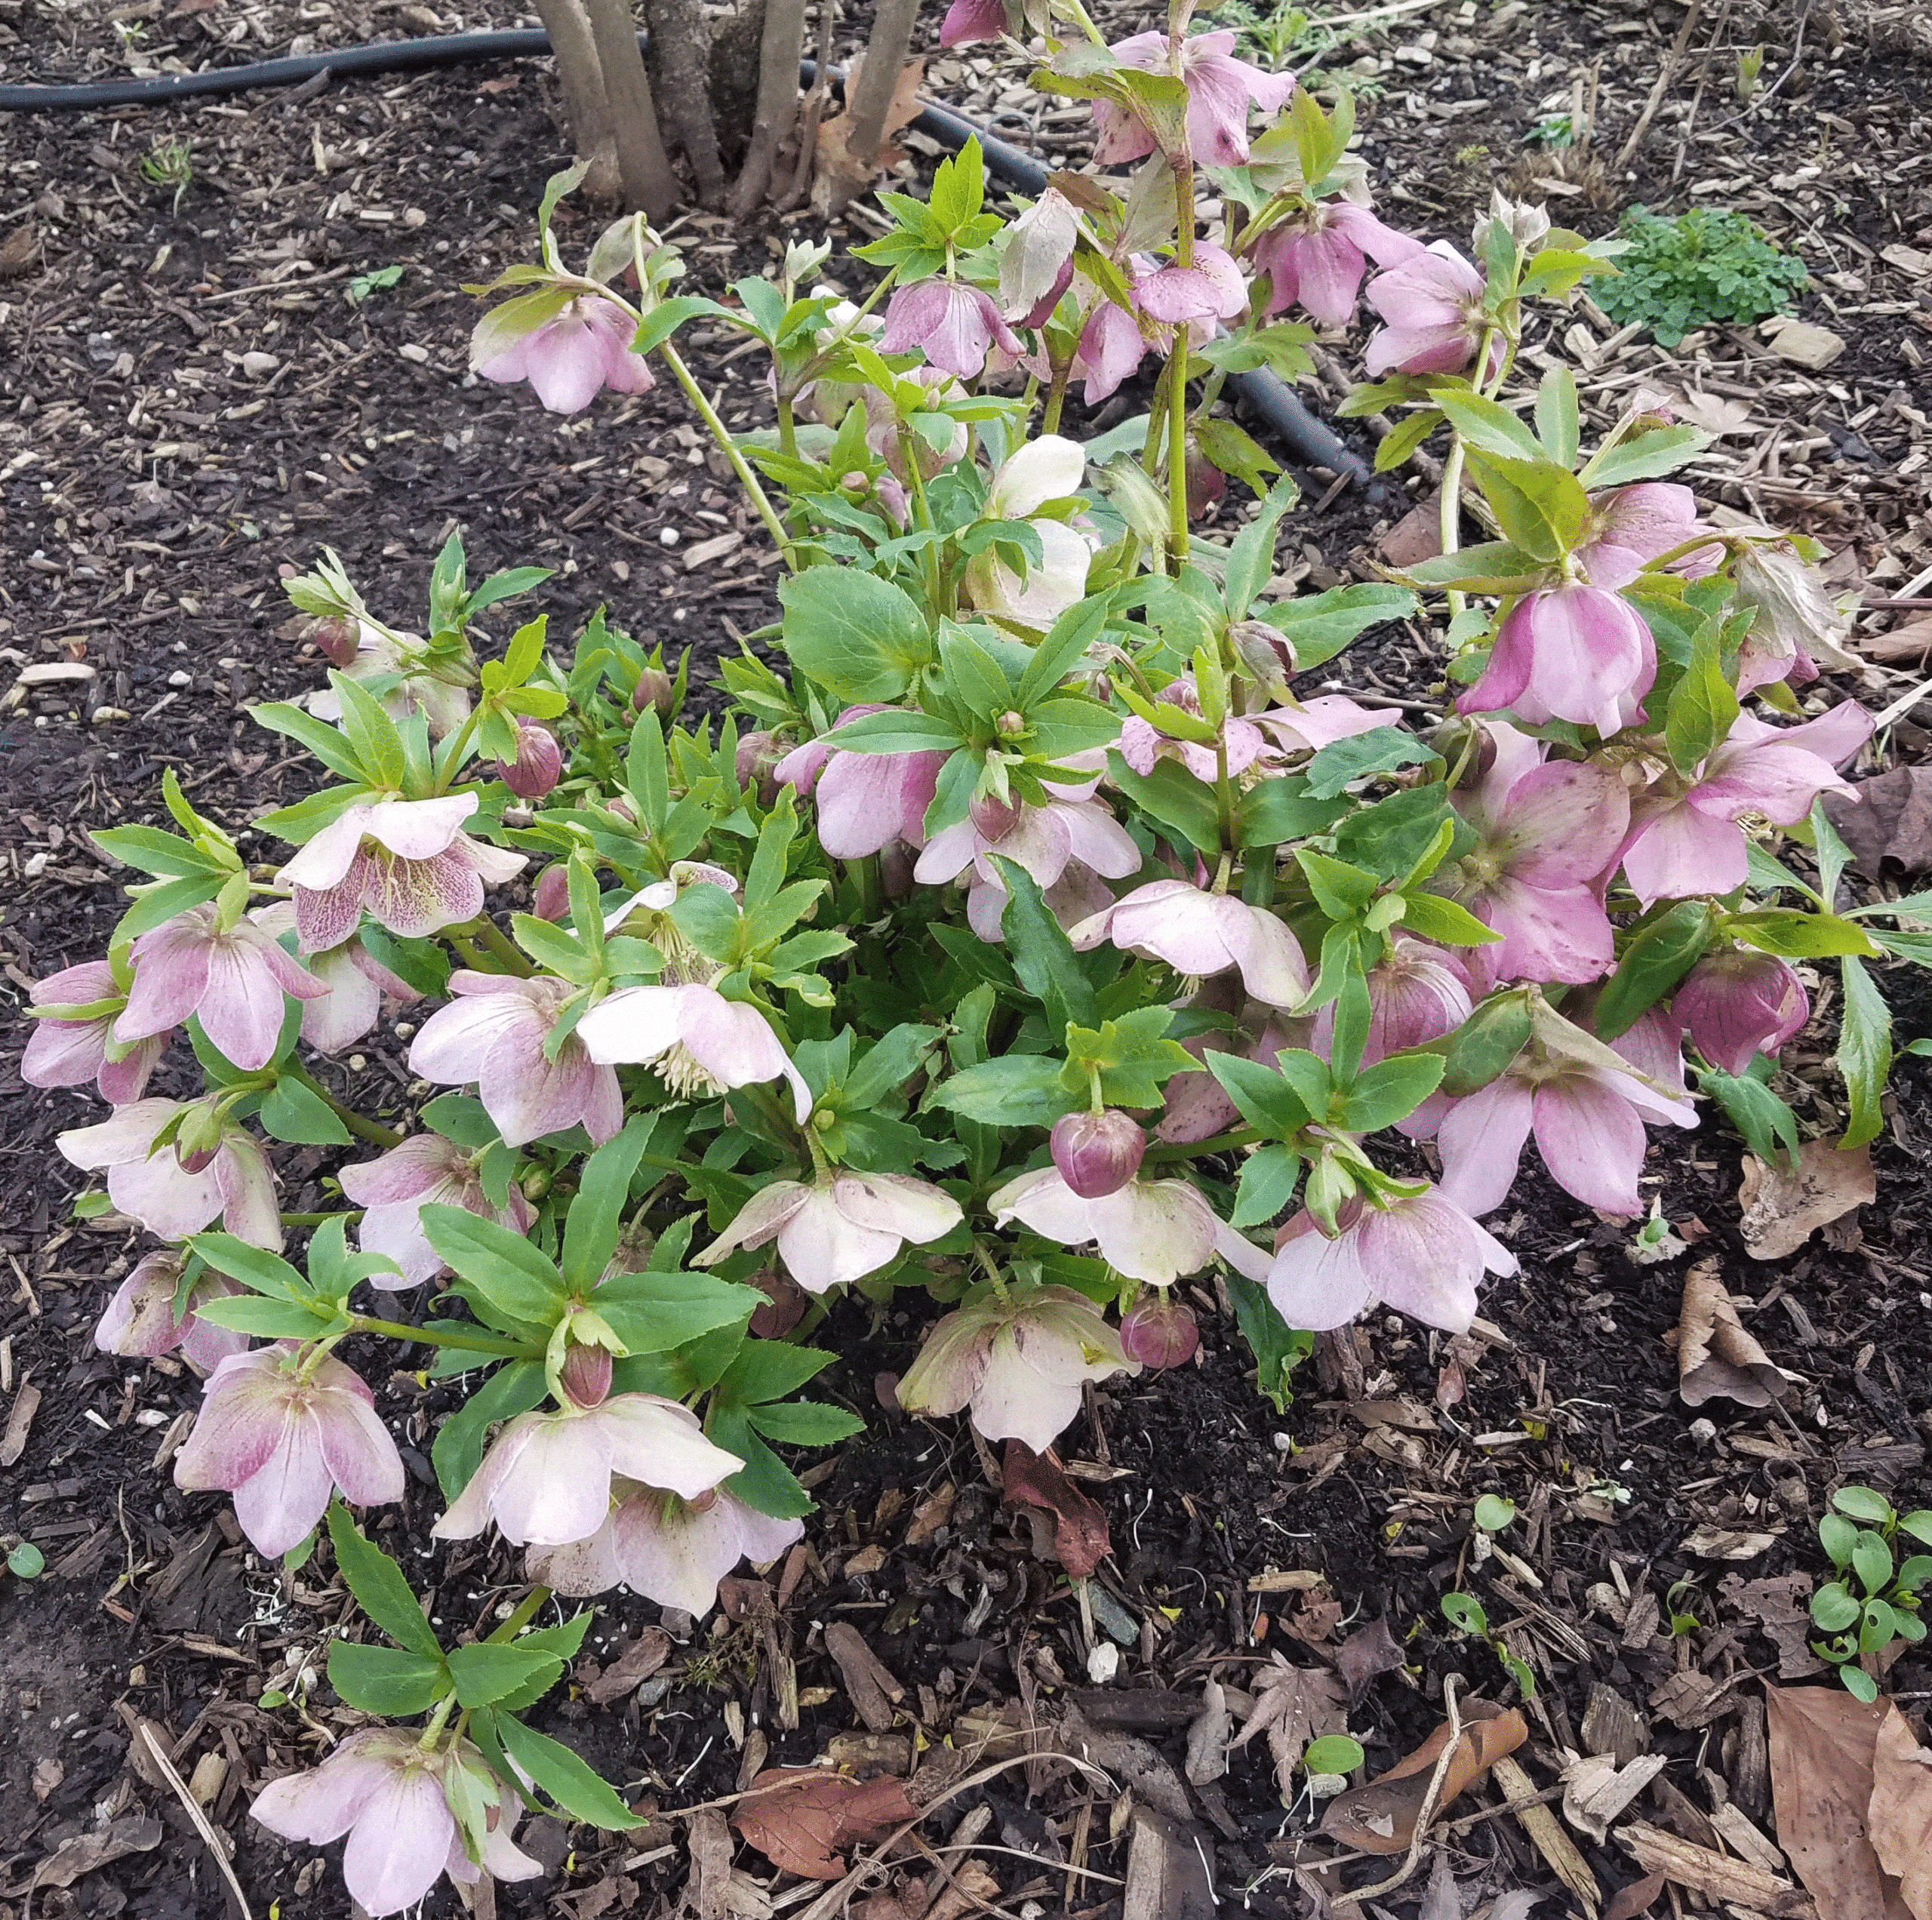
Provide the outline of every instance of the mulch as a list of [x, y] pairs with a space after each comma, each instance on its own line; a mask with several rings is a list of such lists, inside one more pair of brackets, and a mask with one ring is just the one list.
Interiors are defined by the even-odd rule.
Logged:
[[[1294, 1873], [1315, 1809], [1286, 1806], [1260, 1743], [1237, 1749], [1219, 1781], [1185, 1777], [1186, 1731], [1217, 1685], [1238, 1720], [1272, 1657], [1324, 1666], [1365, 1624], [1386, 1620], [1404, 1663], [1373, 1678], [1348, 1716], [1373, 1774], [1441, 1719], [1445, 1678], [1508, 1696], [1496, 1654], [1444, 1617], [1444, 1594], [1474, 1595], [1536, 1682], [1521, 1759], [1539, 1790], [1567, 1753], [1657, 1752], [1669, 1765], [1638, 1805], [1641, 1815], [1700, 1846], [1727, 1807], [1768, 1823], [1757, 1679], [1794, 1677], [1826, 1494], [1847, 1478], [1932, 1504], [1932, 1081], [1906, 1061], [1888, 1098], [1878, 1202], [1774, 1266], [1751, 1260], [1738, 1234], [1739, 1148], [1713, 1125], [1653, 1158], [1654, 1192], [1687, 1251], [1642, 1266], [1609, 1226], [1528, 1170], [1500, 1231], [1523, 1263], [1484, 1297], [1484, 1321], [1454, 1343], [1390, 1315], [1320, 1342], [1284, 1413], [1256, 1398], [1246, 1349], [1211, 1288], [1201, 1359], [1176, 1373], [1105, 1388], [1064, 1437], [1073, 1482], [1105, 1510], [1112, 1551], [1082, 1608], [958, 1424], [897, 1417], [878, 1387], [904, 1369], [918, 1328], [848, 1302], [825, 1335], [842, 1355], [828, 1394], [867, 1414], [869, 1429], [812, 1473], [820, 1504], [805, 1543], [695, 1627], [622, 1594], [599, 1602], [584, 1660], [537, 1717], [660, 1814], [738, 1791], [761, 1768], [832, 1755], [857, 1771], [910, 1771], [918, 1793], [949, 1793], [926, 1825], [938, 1862], [918, 1854], [860, 1890], [874, 1920], [928, 1912], [1063, 1911], [1113, 1920], [1140, 1828], [1066, 1766], [1035, 1757], [962, 1792], [948, 1755], [1001, 1755], [1031, 1717], [1083, 1728], [1163, 1824], [1171, 1866], [1192, 1849], [1221, 1900], [1267, 1915], [1307, 1911]], [[547, 66], [528, 62], [233, 100], [0, 121], [0, 965], [22, 998], [32, 980], [100, 950], [117, 885], [87, 830], [152, 817], [164, 768], [235, 828], [314, 783], [247, 710], [313, 684], [320, 672], [278, 580], [327, 544], [372, 601], [401, 625], [419, 608], [438, 545], [460, 529], [474, 574], [532, 561], [555, 577], [528, 604], [566, 641], [600, 603], [630, 629], [692, 651], [694, 678], [774, 613], [775, 558], [666, 383], [568, 421], [465, 370], [474, 303], [458, 291], [528, 253], [531, 208], [562, 154]], [[1932, 575], [1932, 142], [1927, 38], [1916, 9], [1708, 8], [1663, 90], [1645, 141], [1622, 158], [1683, 17], [1675, 6], [1446, 3], [1343, 29], [1359, 37], [1309, 57], [1360, 88], [1364, 153], [1391, 217], [1460, 242], [1498, 176], [1589, 234], [1639, 202], [1738, 206], [1813, 269], [1801, 318], [1832, 330], [1846, 349], [1831, 365], [1793, 365], [1765, 330], [1723, 328], [1669, 350], [1616, 328], [1586, 300], [1557, 323], [1601, 428], [1639, 389], [1656, 389], [1722, 434], [1690, 475], [1708, 500], [1814, 534], [1868, 602], [1860, 643], [1873, 654], [1846, 690], [1878, 705], [1917, 683], [1887, 635], [1921, 617]], [[138, 1729], [153, 1728], [232, 1854], [253, 1909], [346, 1911], [316, 1850], [284, 1846], [246, 1817], [253, 1788], [356, 1718], [321, 1677], [329, 1637], [355, 1611], [339, 1581], [262, 1565], [224, 1504], [174, 1488], [168, 1463], [198, 1399], [196, 1383], [172, 1360], [141, 1367], [96, 1352], [103, 1285], [127, 1270], [138, 1242], [72, 1217], [54, 1134], [96, 1116], [0, 1066], [0, 1389], [21, 1444], [0, 1445], [0, 1534], [34, 1541], [48, 1571], [13, 1583], [0, 1640], [0, 1913], [143, 1919], [232, 1910], [211, 1857]], [[0, 0], [0, 63], [44, 82], [227, 63], [450, 29], [455, 20], [416, 4], [65, 8]], [[485, 1631], [523, 1589], [499, 1544], [423, 1547], [437, 1506], [425, 1454], [436, 1419], [455, 1404], [393, 1349], [366, 1354], [414, 1477], [404, 1509], [377, 1517], [448, 1632]], [[540, 1820], [527, 1842], [554, 1870], [495, 1895], [495, 1911], [574, 1916], [669, 1910], [691, 1872], [683, 1828], [605, 1838]], [[1678, 1399], [1669, 1334], [1690, 1261], [1715, 1257], [1747, 1326], [1798, 1377], [1782, 1404], [1759, 1412]], [[1426, 466], [1383, 504], [1312, 494], [1277, 551], [1279, 577], [1329, 586], [1371, 573]], [[1084, 115], [1019, 88], [1018, 69], [977, 56], [935, 57], [928, 84], [1060, 165], [1091, 145]], [[1517, 1817], [1466, 1824], [1452, 1843], [1465, 1907], [1509, 1888], [1580, 1912]], [[1419, 630], [1386, 629], [1323, 671], [1321, 688], [1417, 700], [1437, 675]], [[718, 294], [811, 222], [680, 223], [692, 286]], [[706, 1912], [763, 1915], [811, 1891], [740, 1847]], [[1789, 1054], [1780, 1089], [1829, 1131], [1836, 1092], [1815, 1031]], [[386, 1112], [415, 1093], [393, 1039], [377, 1040], [338, 1069]], [[828, 1648], [828, 1627], [857, 1629], [898, 1691], [884, 1728], [858, 1712], [875, 1701]], [[691, 358], [741, 424], [762, 393], [701, 335]], [[1543, 115], [1594, 102], [1585, 146], [1549, 152], [1523, 137]], [[1574, 1835], [1604, 1894], [1639, 1876], [1617, 1829], [1601, 1847]], [[186, 144], [193, 176], [177, 205], [140, 163], [169, 141]], [[1769, 100], [1746, 114], [1736, 97], [1737, 51], [1762, 42]], [[1925, 1032], [1932, 995], [1885, 974], [1904, 1033]], [[1906, 1699], [1932, 1694], [1932, 1664], [1915, 1653], [1887, 1677]], [[320, 1200], [328, 1155], [291, 1155], [290, 1189]], [[1517, 1521], [1493, 1540], [1472, 1526], [1485, 1493], [1515, 1503]], [[1924, 756], [1921, 709], [1896, 729], [1895, 751]], [[566, 254], [593, 236], [592, 218], [558, 217]], [[1111, 35], [1145, 23], [1132, 6], [1097, 10]], [[1181, 1875], [1164, 1911], [1208, 1910]], [[1346, 383], [1346, 347], [1327, 349], [1321, 379]], [[1494, 1784], [1457, 1812], [1500, 1808]]]

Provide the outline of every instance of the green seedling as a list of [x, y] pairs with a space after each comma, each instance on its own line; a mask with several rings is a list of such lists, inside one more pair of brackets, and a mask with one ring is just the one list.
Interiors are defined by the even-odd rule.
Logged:
[[1458, 1632], [1484, 1642], [1527, 1700], [1535, 1692], [1535, 1677], [1528, 1663], [1510, 1651], [1500, 1635], [1491, 1630], [1484, 1610], [1472, 1595], [1457, 1591], [1443, 1596], [1439, 1605], [1444, 1617]]
[[1838, 1576], [1816, 1589], [1809, 1607], [1811, 1620], [1827, 1638], [1810, 1642], [1814, 1652], [1834, 1666], [1844, 1687], [1863, 1702], [1876, 1699], [1877, 1683], [1861, 1660], [1878, 1654], [1895, 1638], [1915, 1645], [1926, 1637], [1920, 1591], [1932, 1578], [1932, 1554], [1912, 1552], [1899, 1559], [1900, 1540], [1932, 1546], [1932, 1509], [1920, 1509], [1900, 1516], [1882, 1496], [1867, 1488], [1854, 1485], [1839, 1488], [1831, 1496], [1832, 1509], [1818, 1523], [1819, 1539]]

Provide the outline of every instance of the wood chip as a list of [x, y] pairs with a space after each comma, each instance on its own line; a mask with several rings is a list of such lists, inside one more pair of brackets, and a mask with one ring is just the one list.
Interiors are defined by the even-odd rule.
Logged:
[[855, 1627], [845, 1622], [835, 1622], [824, 1629], [826, 1648], [838, 1666], [854, 1709], [868, 1728], [876, 1734], [889, 1731], [894, 1724], [894, 1703], [904, 1699], [904, 1688], [891, 1672], [879, 1661]]
[[1810, 1897], [1783, 1877], [1696, 1845], [1645, 1823], [1632, 1822], [1617, 1829], [1616, 1837], [1646, 1872], [1662, 1872], [1667, 1879], [1711, 1899], [1730, 1903], [1768, 1917], [1767, 1920], [1798, 1920], [1798, 1916], [1816, 1915]]
[[0, 1467], [11, 1467], [20, 1460], [24, 1451], [31, 1425], [42, 1398], [40, 1390], [29, 1382], [23, 1381], [14, 1401], [3, 1437], [0, 1435]]

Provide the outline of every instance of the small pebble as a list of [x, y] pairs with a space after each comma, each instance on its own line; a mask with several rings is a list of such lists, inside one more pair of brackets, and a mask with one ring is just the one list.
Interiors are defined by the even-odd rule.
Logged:
[[680, 536], [677, 528], [668, 525], [660, 529], [659, 537], [660, 544], [667, 548], [674, 548], [679, 543]]
[[1120, 1657], [1118, 1650], [1111, 1642], [1102, 1641], [1094, 1644], [1090, 1651], [1087, 1662], [1088, 1678], [1097, 1685], [1106, 1685], [1112, 1683], [1118, 1674]]

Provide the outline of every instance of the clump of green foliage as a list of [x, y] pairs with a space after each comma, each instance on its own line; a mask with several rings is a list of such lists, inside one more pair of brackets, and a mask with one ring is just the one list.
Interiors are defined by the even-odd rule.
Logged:
[[1617, 257], [1618, 273], [1598, 282], [1593, 296], [1617, 325], [1641, 324], [1665, 346], [1674, 346], [1697, 327], [1716, 321], [1748, 324], [1788, 309], [1809, 277], [1801, 262], [1776, 247], [1746, 216], [1734, 211], [1695, 208], [1674, 218], [1659, 217], [1638, 205], [1628, 210], [1619, 226], [1626, 248]]
[[1819, 1522], [1819, 1540], [1838, 1576], [1817, 1589], [1809, 1607], [1811, 1620], [1829, 1638], [1810, 1642], [1814, 1652], [1834, 1666], [1843, 1685], [1858, 1698], [1869, 1702], [1877, 1696], [1876, 1682], [1860, 1663], [1860, 1655], [1876, 1654], [1896, 1638], [1915, 1644], [1926, 1637], [1920, 1589], [1932, 1580], [1932, 1555], [1912, 1552], [1900, 1562], [1900, 1540], [1932, 1546], [1932, 1509], [1900, 1515], [1881, 1495], [1869, 1488], [1851, 1485], [1839, 1488], [1830, 1496], [1832, 1509]]

